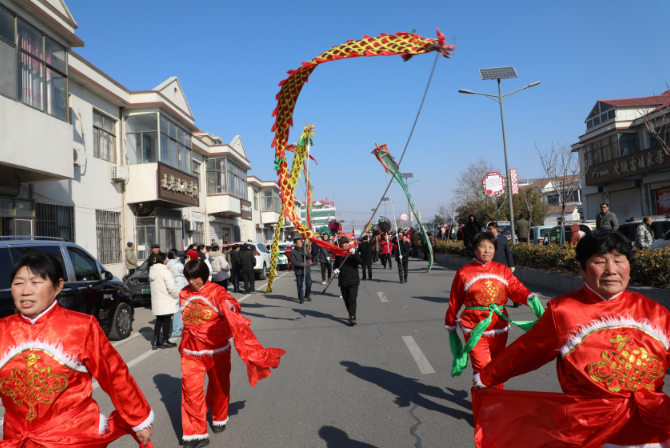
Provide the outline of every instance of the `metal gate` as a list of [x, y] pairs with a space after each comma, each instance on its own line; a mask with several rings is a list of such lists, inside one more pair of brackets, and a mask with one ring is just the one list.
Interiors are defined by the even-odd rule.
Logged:
[[609, 193], [610, 210], [616, 215], [620, 224], [624, 223], [624, 220], [635, 216], [643, 216], [642, 205], [641, 192], [640, 188], [634, 188], [625, 190], [613, 191]]

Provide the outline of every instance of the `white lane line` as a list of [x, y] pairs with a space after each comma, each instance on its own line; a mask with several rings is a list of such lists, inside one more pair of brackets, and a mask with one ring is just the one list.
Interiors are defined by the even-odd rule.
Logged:
[[117, 341], [111, 344], [112, 346], [116, 348], [117, 347], [124, 344], [124, 343], [128, 342], [134, 338], [139, 336], [142, 334], [138, 332], [135, 333], [132, 333], [129, 337], [123, 340]]
[[[141, 355], [130, 361], [130, 362], [126, 363], [127, 367], [130, 368], [149, 357], [150, 356], [158, 351], [159, 350], [155, 350], [151, 349]], [[99, 383], [98, 382], [94, 380], [92, 384], [92, 389], [94, 390], [99, 387]]]
[[[247, 298], [251, 296], [253, 294], [248, 294], [237, 300], [238, 302], [242, 302], [243, 301]], [[263, 291], [267, 287], [267, 283], [265, 283], [265, 284], [257, 288], [257, 291]], [[275, 277], [275, 280], [284, 276], [288, 274], [286, 273], [280, 275]]]
[[435, 371], [426, 358], [419, 347], [416, 343], [412, 336], [403, 336], [402, 338], [409, 350], [414, 359], [422, 374], [428, 374], [435, 373]]
[[388, 302], [388, 300], [382, 291], [377, 293], [378, 294], [381, 301], [382, 302]]

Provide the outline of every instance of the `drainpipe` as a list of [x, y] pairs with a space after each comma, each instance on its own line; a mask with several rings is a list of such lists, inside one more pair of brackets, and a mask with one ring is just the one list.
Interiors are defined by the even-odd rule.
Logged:
[[[124, 107], [120, 105], [119, 110], [120, 137], [121, 136], [120, 142], [121, 146], [121, 165], [126, 167], [129, 175], [129, 168], [127, 162], [127, 158], [125, 140], [125, 130], [123, 118], [123, 113]], [[125, 243], [129, 241], [127, 234], [128, 234], [127, 230], [128, 226], [127, 224], [126, 209], [127, 205], [126, 200], [126, 185], [128, 181], [126, 181], [122, 186], [122, 211], [124, 235], [124, 240], [122, 243], [122, 247], [124, 247]], [[124, 257], [124, 264], [125, 262], [125, 250], [123, 251]]]

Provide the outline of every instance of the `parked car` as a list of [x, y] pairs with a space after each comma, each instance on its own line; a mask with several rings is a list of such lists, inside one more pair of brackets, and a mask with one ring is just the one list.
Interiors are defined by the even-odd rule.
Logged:
[[228, 247], [232, 245], [245, 245], [250, 244], [253, 248], [256, 261], [255, 272], [257, 279], [263, 280], [267, 279], [268, 270], [271, 264], [271, 258], [270, 249], [269, 251], [263, 243], [248, 241], [246, 242], [231, 242], [223, 245], [223, 247]]
[[670, 230], [668, 230], [665, 234], [662, 239], [659, 239], [653, 242], [649, 249], [663, 249], [670, 248]]
[[[508, 241], [511, 241], [511, 225], [509, 221], [497, 221], [498, 229], [499, 234], [503, 235], [507, 237]], [[485, 232], [488, 227], [488, 225], [492, 222], [488, 222], [486, 226], [483, 229]], [[518, 236], [515, 235], [516, 238], [514, 242], [518, 242]]]
[[[651, 226], [653, 233], [653, 238], [655, 242], [659, 239], [663, 240], [670, 229], [670, 219], [663, 216], [651, 216], [652, 220], [652, 224]], [[640, 217], [620, 224], [618, 231], [634, 242], [638, 226], [642, 224], [643, 217]]]
[[543, 244], [543, 241], [546, 235], [552, 227], [550, 226], [530, 226], [529, 244]]
[[[288, 269], [288, 259], [285, 254], [286, 248], [292, 248], [294, 244], [288, 243], [278, 243], [277, 269]], [[270, 254], [272, 245], [266, 245], [266, 248]]]
[[[571, 226], [576, 223], [566, 223], [564, 226], [564, 239], [561, 238], [561, 226], [556, 226], [552, 228], [547, 232], [542, 244], [546, 245], [551, 244], [557, 244], [562, 245], [565, 241], [569, 242], [571, 241], [572, 233]], [[579, 223], [580, 230], [588, 234], [595, 230], [595, 224], [589, 223]]]
[[104, 268], [100, 262], [83, 248], [62, 238], [10, 236], [12, 237], [0, 237], [0, 317], [5, 317], [18, 312], [15, 307], [11, 291], [10, 273], [13, 265], [23, 256], [38, 253], [44, 253], [53, 257], [61, 264], [65, 277], [64, 287], [57, 297], [59, 305], [67, 309], [95, 316], [104, 332], [112, 339], [120, 340], [128, 337], [132, 331], [134, 312], [128, 287]]
[[131, 298], [133, 304], [146, 300], [151, 300], [151, 294], [149, 274], [148, 260], [145, 260], [142, 264], [138, 266], [133, 274], [126, 281], [126, 285], [129, 289]]

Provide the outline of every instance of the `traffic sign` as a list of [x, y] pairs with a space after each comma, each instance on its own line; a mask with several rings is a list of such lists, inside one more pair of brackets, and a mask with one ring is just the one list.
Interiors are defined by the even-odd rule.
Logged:
[[407, 221], [409, 216], [408, 215], [407, 213], [402, 213], [401, 215], [400, 213], [400, 218], [401, 222], [405, 222]]
[[483, 178], [482, 183], [484, 192], [489, 196], [497, 196], [503, 193], [506, 187], [506, 181], [504, 177], [498, 172], [490, 172]]
[[510, 178], [512, 193], [514, 195], [519, 193], [518, 177], [518, 173], [517, 169], [510, 169]]

